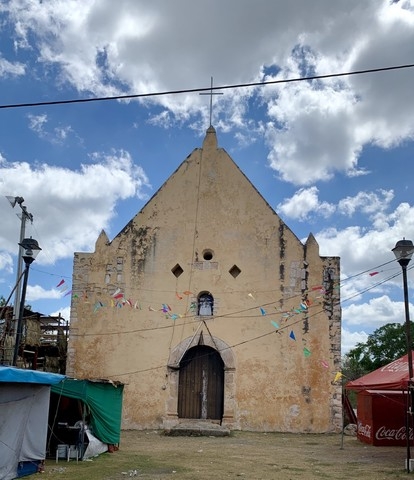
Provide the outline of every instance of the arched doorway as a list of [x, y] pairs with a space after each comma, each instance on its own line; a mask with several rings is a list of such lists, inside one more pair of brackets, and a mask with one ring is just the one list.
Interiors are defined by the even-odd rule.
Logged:
[[224, 363], [220, 355], [214, 348], [203, 345], [199, 345], [191, 348], [187, 351], [180, 362], [179, 373], [178, 398], [178, 418], [184, 418], [203, 419], [222, 420], [223, 415], [224, 395]]

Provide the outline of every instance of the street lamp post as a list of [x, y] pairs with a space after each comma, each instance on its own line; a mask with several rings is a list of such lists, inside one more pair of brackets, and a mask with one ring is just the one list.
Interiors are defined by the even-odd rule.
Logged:
[[25, 229], [27, 220], [33, 223], [33, 215], [27, 211], [27, 207], [22, 203], [25, 201], [23, 197], [15, 196], [5, 196], [13, 209], [16, 205], [16, 204], [20, 206], [22, 212], [20, 216], [21, 224], [20, 226], [19, 249], [17, 261], [16, 289], [13, 310], [13, 321], [16, 325], [19, 310], [21, 295], [20, 280], [22, 275], [23, 265], [22, 255], [24, 253], [20, 245], [23, 241], [25, 237]]
[[36, 240], [31, 238], [25, 238], [19, 244], [23, 251], [22, 257], [25, 263], [25, 267], [23, 283], [21, 295], [19, 314], [17, 324], [15, 345], [14, 346], [13, 362], [13, 366], [17, 366], [17, 359], [22, 335], [23, 325], [24, 308], [28, 277], [30, 266], [35, 259], [37, 255], [41, 250]]
[[397, 242], [395, 247], [392, 250], [398, 262], [402, 268], [404, 296], [405, 312], [406, 341], [407, 349], [408, 370], [409, 374], [408, 385], [408, 404], [406, 420], [407, 455], [407, 473], [410, 473], [410, 434], [411, 416], [414, 411], [414, 394], [412, 390], [413, 371], [412, 358], [412, 351], [411, 330], [409, 308], [407, 273], [407, 267], [414, 253], [414, 246], [412, 241], [403, 239]]

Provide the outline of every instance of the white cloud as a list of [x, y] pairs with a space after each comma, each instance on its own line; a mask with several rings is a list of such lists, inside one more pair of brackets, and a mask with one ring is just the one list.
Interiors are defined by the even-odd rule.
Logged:
[[327, 218], [336, 213], [351, 217], [358, 211], [367, 216], [375, 228], [381, 229], [388, 225], [390, 216], [387, 212], [395, 195], [392, 189], [388, 191], [381, 189], [376, 192], [360, 192], [353, 197], [349, 196], [340, 200], [337, 205], [324, 201], [319, 200], [319, 189], [315, 186], [299, 189], [291, 198], [285, 198], [282, 202], [277, 205], [276, 210], [289, 218], [303, 221], [307, 221], [316, 216]]
[[[102, 228], [107, 228], [114, 213], [116, 203], [122, 199], [137, 197], [143, 200], [147, 198], [146, 191], [150, 186], [144, 170], [139, 166], [134, 164], [130, 153], [120, 150], [108, 154], [96, 153], [91, 156], [91, 163], [82, 165], [78, 171], [44, 164], [35, 166], [24, 163], [11, 163], [3, 162], [0, 166], [1, 170], [0, 195], [4, 196], [24, 191], [26, 199], [31, 199], [29, 212], [33, 214], [35, 231], [33, 235], [42, 247], [42, 255], [38, 257], [37, 263], [53, 263], [56, 259], [71, 257], [74, 251], [91, 250]], [[19, 224], [10, 210], [9, 203], [5, 201], [0, 204], [3, 221], [3, 226], [0, 236], [2, 247], [2, 258], [9, 264], [7, 254], [15, 252]], [[30, 224], [26, 226], [27, 233], [33, 229]]]
[[46, 140], [54, 144], [63, 144], [68, 138], [71, 133], [74, 133], [71, 126], [68, 125], [64, 126], [49, 127], [49, 118], [45, 113], [37, 115], [30, 114], [26, 115], [29, 120], [29, 129], [36, 133], [41, 139]]
[[[57, 67], [62, 84], [69, 84], [80, 92], [103, 96], [125, 93], [145, 93], [207, 86], [212, 74], [217, 85], [333, 73], [411, 63], [414, 38], [413, 2], [390, 2], [386, 0], [349, 0], [344, 3], [327, 0], [280, 2], [263, 2], [260, 9], [247, 0], [211, 1], [207, 9], [201, 3], [182, 0], [151, 3], [137, 0], [101, 1], [55, 0], [48, 2], [17, 0], [1, 7], [15, 27], [15, 43], [18, 48], [38, 50], [40, 65]], [[364, 145], [373, 144], [388, 148], [414, 136], [414, 120], [409, 102], [412, 80], [410, 71], [396, 71], [309, 82], [290, 83], [274, 87], [228, 90], [215, 104], [214, 113], [224, 131], [231, 129], [242, 132], [250, 130], [248, 102], [257, 93], [267, 105], [267, 135], [270, 164], [284, 180], [300, 185], [309, 185], [318, 180], [329, 180], [337, 171], [352, 176], [367, 174], [357, 163]], [[165, 127], [196, 117], [208, 118], [208, 105], [204, 97], [192, 94], [155, 97], [144, 101], [163, 105], [166, 111], [151, 120]], [[273, 70], [280, 69], [276, 77], [267, 73]], [[200, 128], [201, 123], [192, 121], [194, 128]]]
[[390, 261], [394, 260], [394, 256], [391, 251], [397, 241], [403, 238], [414, 238], [414, 207], [403, 202], [393, 211], [388, 214], [382, 213], [374, 217], [372, 225], [367, 227], [359, 226], [350, 226], [342, 229], [334, 228], [327, 228], [314, 235], [320, 246], [321, 255], [332, 255], [332, 252], [344, 259], [341, 266], [343, 275], [350, 276]]
[[321, 202], [318, 197], [318, 191], [317, 187], [311, 187], [307, 189], [301, 189], [295, 193], [295, 195], [289, 199], [286, 199], [276, 207], [276, 210], [290, 218], [301, 220], [307, 220], [310, 214], [316, 215], [318, 214], [326, 218], [333, 214], [336, 208], [335, 206], [327, 202]]
[[52, 312], [48, 312], [47, 314], [51, 316], [60, 316], [67, 321], [69, 321], [70, 317], [70, 307], [65, 306], [57, 310]]
[[[13, 261], [11, 256], [9, 253], [0, 251], [0, 271], [3, 270], [8, 272], [12, 272], [13, 268]], [[16, 246], [16, 250], [17, 252], [17, 248]]]
[[61, 127], [55, 127], [54, 130], [55, 136], [57, 140], [58, 141], [62, 142], [66, 140], [69, 134], [73, 132], [72, 127], [70, 126], [63, 126], [65, 127], [59, 126]]
[[47, 123], [48, 119], [46, 114], [36, 115], [29, 114], [28, 116], [29, 122], [29, 128], [39, 135], [44, 137], [44, 127]]
[[[282, 179], [299, 185], [308, 185], [318, 180], [329, 180], [336, 171], [352, 171], [356, 169], [358, 156], [362, 147], [355, 142], [354, 133], [348, 126], [355, 122], [354, 113], [355, 102], [353, 93], [342, 85], [333, 88], [329, 86], [323, 87], [303, 82], [296, 84], [289, 84], [281, 86], [279, 95], [273, 100], [269, 101], [268, 114], [275, 122], [268, 124], [267, 139], [271, 151], [269, 155], [270, 166], [279, 172]], [[301, 72], [297, 71], [287, 76], [299, 77]]]
[[[386, 149], [398, 145], [405, 139], [412, 139], [414, 135], [414, 122], [410, 107], [406, 101], [410, 88], [411, 74], [408, 69], [397, 72], [344, 77], [339, 81], [332, 80], [292, 83], [278, 86], [278, 95], [269, 101], [269, 115], [274, 121], [269, 125], [268, 140], [271, 151], [269, 157], [270, 165], [279, 172], [281, 178], [299, 185], [306, 185], [319, 180], [328, 180], [337, 172], [343, 172], [352, 177], [368, 173], [357, 165], [364, 145], [374, 144]], [[340, 15], [318, 33], [310, 31], [303, 37], [301, 55], [292, 55], [276, 78], [286, 78], [377, 68], [411, 63], [412, 53], [411, 45], [414, 41], [413, 12], [403, 8], [401, 3], [377, 2], [378, 10], [374, 9], [370, 12], [370, 28], [362, 27], [361, 21], [373, 5], [365, 1], [360, 11], [355, 9], [346, 17]], [[344, 37], [342, 27], [346, 27], [354, 34]], [[347, 21], [355, 21], [354, 25], [348, 25]], [[394, 84], [398, 86], [397, 90], [389, 86]]]
[[62, 293], [58, 290], [54, 289], [46, 290], [42, 287], [38, 285], [33, 286], [28, 284], [27, 288], [26, 299], [28, 302], [32, 301], [48, 299], [57, 299], [62, 297]]
[[388, 191], [380, 189], [378, 193], [372, 192], [359, 192], [355, 197], [347, 197], [341, 200], [338, 204], [338, 211], [343, 214], [351, 216], [358, 210], [364, 213], [371, 215], [375, 214], [376, 215], [386, 210], [389, 206], [394, 197], [394, 192], [391, 190]]
[[[389, 296], [385, 295], [370, 299], [368, 302], [360, 304], [355, 304], [342, 308], [342, 317], [343, 321], [347, 326], [356, 325], [367, 329], [378, 328], [388, 323], [403, 323], [405, 319], [405, 314], [404, 303], [391, 300]], [[410, 304], [410, 309], [414, 308], [414, 306]]]
[[348, 353], [352, 348], [354, 348], [357, 343], [365, 343], [368, 338], [368, 334], [364, 331], [351, 332], [346, 328], [342, 328], [341, 352], [343, 356]]
[[5, 59], [0, 55], [0, 77], [25, 75], [25, 69], [24, 65], [18, 62], [16, 63], [12, 63]]

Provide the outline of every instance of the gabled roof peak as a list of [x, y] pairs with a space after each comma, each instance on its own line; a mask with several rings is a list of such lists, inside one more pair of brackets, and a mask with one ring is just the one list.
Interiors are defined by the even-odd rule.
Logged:
[[217, 148], [217, 141], [216, 132], [213, 126], [211, 124], [207, 130], [206, 135], [203, 142], [203, 149], [212, 148], [218, 149]]

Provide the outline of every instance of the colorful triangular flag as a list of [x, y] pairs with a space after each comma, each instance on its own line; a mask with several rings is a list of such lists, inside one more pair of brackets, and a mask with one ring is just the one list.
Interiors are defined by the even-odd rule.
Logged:
[[321, 364], [324, 368], [329, 368], [329, 366], [328, 361], [327, 363], [324, 359], [323, 361], [322, 359]]

